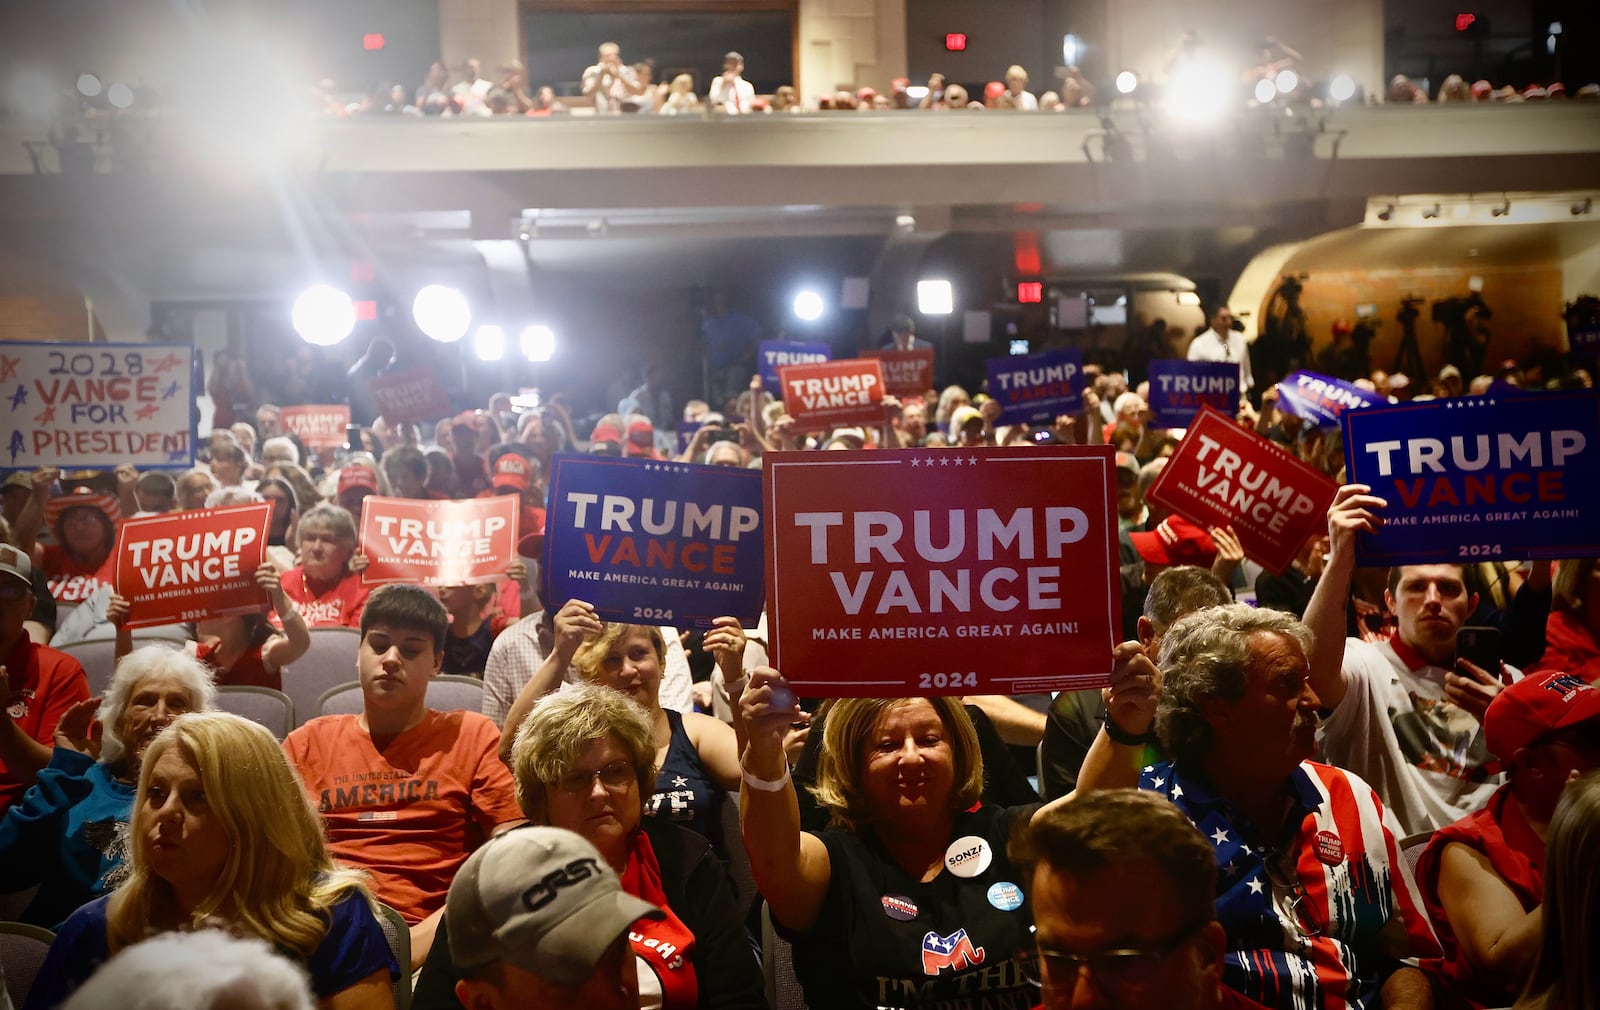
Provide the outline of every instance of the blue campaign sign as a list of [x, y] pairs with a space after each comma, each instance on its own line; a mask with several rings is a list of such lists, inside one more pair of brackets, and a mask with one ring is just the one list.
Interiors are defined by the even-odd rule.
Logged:
[[760, 375], [767, 392], [781, 398], [783, 391], [778, 378], [777, 369], [782, 366], [825, 362], [832, 359], [831, 345], [825, 342], [805, 342], [769, 340], [760, 342], [758, 350]]
[[1600, 393], [1580, 392], [1458, 398], [1348, 411], [1342, 419], [1349, 481], [1368, 485], [1387, 502], [1381, 531], [1357, 538], [1357, 564], [1379, 566], [1413, 563], [1466, 563], [1500, 558], [1526, 560], [1600, 555]]
[[1176, 360], [1154, 360], [1149, 363], [1149, 405], [1152, 411], [1154, 426], [1161, 428], [1188, 428], [1202, 407], [1209, 406], [1231, 417], [1238, 411], [1240, 369], [1238, 363]]
[[749, 469], [560, 453], [552, 462], [543, 563], [550, 591], [546, 606], [554, 608], [573, 598], [593, 603], [603, 620], [707, 628], [717, 616], [733, 616], [750, 626], [758, 620], [765, 598], [761, 472]]
[[1375, 392], [1363, 389], [1343, 380], [1307, 371], [1297, 371], [1277, 384], [1279, 407], [1319, 428], [1331, 429], [1339, 427], [1341, 418], [1347, 411], [1385, 404], [1387, 400]]
[[997, 423], [1006, 424], [1049, 422], [1059, 415], [1079, 413], [1082, 405], [1082, 358], [1080, 350], [1069, 348], [1028, 355], [987, 359], [988, 391], [1001, 405], [1002, 411]]

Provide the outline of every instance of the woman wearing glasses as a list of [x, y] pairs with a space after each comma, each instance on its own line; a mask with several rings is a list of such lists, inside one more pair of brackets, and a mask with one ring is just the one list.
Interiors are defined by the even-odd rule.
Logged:
[[[764, 1008], [763, 980], [743, 927], [727, 872], [704, 838], [672, 823], [644, 816], [645, 801], [656, 783], [656, 743], [650, 719], [640, 705], [617, 690], [580, 683], [540, 701], [516, 733], [511, 759], [519, 801], [530, 822], [573, 830], [594, 845], [619, 874], [625, 891], [661, 907], [668, 915], [662, 922], [640, 921], [630, 933], [638, 963], [642, 1006], [658, 1006], [667, 1010]], [[460, 1007], [453, 991], [457, 976], [451, 962], [443, 922], [414, 994], [413, 1010]]]

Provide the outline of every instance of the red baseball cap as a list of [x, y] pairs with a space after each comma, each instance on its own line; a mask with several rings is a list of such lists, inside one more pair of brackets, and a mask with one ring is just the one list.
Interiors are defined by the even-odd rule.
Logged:
[[494, 465], [491, 480], [492, 486], [496, 488], [505, 487], [515, 488], [519, 493], [527, 490], [531, 477], [529, 462], [514, 452], [508, 452], [500, 457]]
[[1141, 558], [1148, 563], [1163, 565], [1191, 565], [1209, 568], [1216, 558], [1217, 550], [1209, 534], [1205, 529], [1178, 515], [1171, 515], [1161, 521], [1153, 531], [1130, 532], [1129, 538]]
[[662, 458], [655, 448], [654, 431], [653, 423], [646, 418], [637, 418], [628, 423], [627, 438], [624, 444], [624, 454], [631, 457], [650, 458], [657, 459]]
[[1504, 764], [1509, 763], [1517, 751], [1558, 730], [1600, 718], [1600, 692], [1578, 675], [1559, 672], [1543, 672], [1528, 675], [1501, 691], [1488, 707], [1482, 723], [1488, 749]]
[[337, 488], [337, 493], [341, 495], [348, 490], [362, 488], [378, 493], [380, 488], [376, 471], [366, 465], [357, 463], [347, 465], [340, 470]]
[[617, 425], [605, 421], [596, 425], [590, 436], [590, 441], [609, 441], [621, 443], [623, 439], [623, 433]]

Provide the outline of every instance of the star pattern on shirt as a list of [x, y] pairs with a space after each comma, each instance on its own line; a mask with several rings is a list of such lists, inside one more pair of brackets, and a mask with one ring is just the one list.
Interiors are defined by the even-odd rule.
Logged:
[[1240, 872], [1234, 861], [1230, 861], [1222, 867], [1222, 871], [1224, 875], [1230, 878], [1237, 877]]
[[1259, 878], [1252, 878], [1247, 884], [1251, 894], [1261, 894], [1263, 890], [1262, 885]]
[[672, 785], [676, 788], [681, 788], [687, 785], [687, 779], [682, 776], [675, 776], [672, 781]]
[[1219, 827], [1210, 837], [1218, 847], [1229, 841], [1229, 836], [1227, 831]]
[[1154, 789], [1160, 789], [1164, 787], [1165, 783], [1165, 778], [1157, 777], [1153, 779], [1152, 785]]
[[1183, 791], [1180, 785], [1174, 784], [1171, 795], [1173, 799], [1181, 799], [1183, 795]]

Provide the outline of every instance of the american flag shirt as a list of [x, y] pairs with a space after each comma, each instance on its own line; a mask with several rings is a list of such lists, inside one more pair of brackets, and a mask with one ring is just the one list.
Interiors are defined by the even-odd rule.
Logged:
[[1437, 956], [1438, 946], [1412, 875], [1398, 852], [1398, 826], [1370, 786], [1355, 775], [1331, 766], [1304, 761], [1290, 777], [1292, 809], [1286, 822], [1295, 826], [1283, 839], [1266, 839], [1193, 768], [1164, 763], [1143, 769], [1140, 787], [1161, 794], [1178, 806], [1214, 845], [1218, 870], [1216, 910], [1230, 946], [1224, 960], [1224, 984], [1257, 1002], [1284, 1010], [1364, 1010], [1381, 1007], [1380, 988], [1402, 958]]

